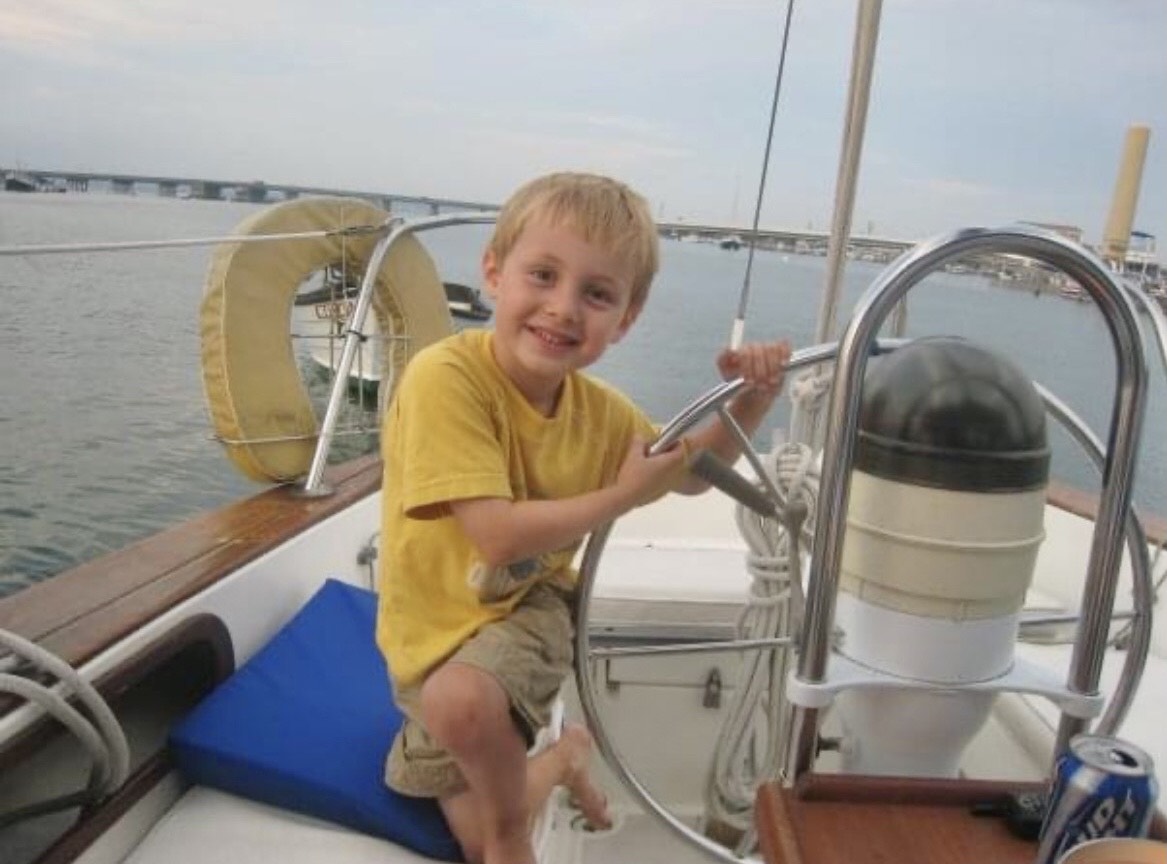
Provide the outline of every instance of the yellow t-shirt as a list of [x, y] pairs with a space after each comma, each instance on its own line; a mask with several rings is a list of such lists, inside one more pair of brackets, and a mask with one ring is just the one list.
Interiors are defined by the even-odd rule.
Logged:
[[616, 390], [580, 372], [567, 377], [554, 417], [543, 417], [526, 400], [493, 359], [491, 331], [467, 330], [423, 350], [409, 363], [386, 415], [382, 432], [384, 471], [377, 639], [397, 686], [414, 684], [483, 625], [506, 616], [536, 580], [552, 579], [571, 586], [577, 577], [571, 563], [579, 544], [512, 565], [483, 587], [484, 572], [475, 550], [446, 505], [453, 500], [483, 497], [529, 500], [569, 498], [613, 483], [634, 434], [651, 440], [656, 430], [643, 412]]

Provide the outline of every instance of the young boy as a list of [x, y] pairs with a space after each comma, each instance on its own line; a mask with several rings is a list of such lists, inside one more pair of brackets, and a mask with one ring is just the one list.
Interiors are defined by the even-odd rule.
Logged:
[[[551, 705], [572, 664], [572, 557], [587, 533], [671, 489], [692, 494], [706, 487], [685, 471], [684, 453], [707, 447], [731, 461], [739, 454], [736, 441], [717, 421], [667, 453], [649, 457], [644, 450], [656, 433], [649, 419], [620, 393], [580, 373], [629, 330], [642, 309], [658, 263], [657, 232], [644, 199], [616, 181], [594, 175], [563, 173], [539, 178], [518, 190], [501, 212], [481, 265], [486, 290], [495, 302], [494, 331], [467, 330], [417, 354], [405, 372], [385, 420], [382, 451], [385, 463], [378, 638], [392, 674], [396, 699], [407, 718], [387, 760], [386, 783], [403, 794], [436, 797], [469, 862], [534, 864], [529, 825], [555, 786], [565, 785], [586, 817], [599, 827], [608, 823], [606, 800], [587, 775], [591, 736], [581, 725], [567, 725], [557, 743], [528, 759], [535, 732], [549, 721]], [[782, 342], [723, 352], [716, 361], [724, 378], [742, 376], [750, 383], [729, 408], [745, 430], [753, 432], [780, 389], [790, 347]]]

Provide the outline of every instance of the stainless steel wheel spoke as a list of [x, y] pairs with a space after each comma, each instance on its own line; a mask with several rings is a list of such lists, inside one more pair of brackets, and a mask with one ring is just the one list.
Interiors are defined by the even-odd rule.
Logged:
[[741, 639], [707, 642], [697, 642], [633, 646], [591, 647], [587, 656], [591, 659], [605, 659], [617, 657], [674, 655], [700, 654], [754, 650], [760, 650], [791, 646], [795, 641], [789, 637], [775, 637], [773, 638]]

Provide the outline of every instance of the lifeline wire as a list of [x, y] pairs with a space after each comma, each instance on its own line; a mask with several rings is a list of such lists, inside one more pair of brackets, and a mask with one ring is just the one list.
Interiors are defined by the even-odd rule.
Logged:
[[741, 346], [744, 333], [745, 318], [749, 294], [751, 274], [766, 180], [779, 98], [786, 57], [791, 24], [794, 0], [788, 0], [781, 51], [773, 95], [768, 129], [750, 238], [748, 245], [746, 269], [736, 317], [731, 335], [730, 347], [736, 349]]
[[90, 252], [113, 252], [150, 249], [162, 249], [195, 246], [206, 246], [233, 243], [243, 244], [284, 240], [295, 240], [334, 236], [346, 237], [356, 234], [385, 233], [387, 224], [352, 226], [343, 228], [261, 235], [236, 235], [168, 240], [121, 241], [62, 244], [38, 244], [7, 246], [0, 246], [0, 257], [7, 256], [49, 254], [66, 254]]

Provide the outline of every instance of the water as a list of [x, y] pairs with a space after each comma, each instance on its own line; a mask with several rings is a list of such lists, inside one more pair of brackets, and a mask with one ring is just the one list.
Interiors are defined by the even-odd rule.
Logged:
[[[236, 474], [210, 435], [200, 380], [197, 314], [210, 252], [206, 247], [172, 250], [0, 259], [0, 359], [6, 378], [0, 392], [0, 596], [206, 510], [262, 488]], [[937, 274], [912, 293], [908, 335], [955, 333], [1001, 350], [1080, 413], [1103, 438], [1116, 374], [1105, 326], [1092, 305], [1002, 287], [982, 277]], [[744, 269], [746, 251], [728, 252], [711, 245], [664, 242], [662, 268], [645, 311], [629, 335], [594, 368], [663, 422], [718, 381], [712, 359], [728, 337]], [[181, 238], [226, 235], [258, 205], [102, 195], [0, 195], [0, 244]], [[755, 260], [747, 339], [790, 338], [796, 347], [813, 344], [825, 269], [824, 258], [760, 252]], [[1164, 388], [1157, 354], [1151, 352], [1152, 388], [1135, 500], [1151, 512], [1167, 514], [1167, 458], [1162, 451]], [[477, 266], [486, 228], [466, 226], [423, 235], [445, 279], [478, 285]], [[1056, 430], [1054, 476], [1082, 488], [1096, 490], [1095, 472]], [[865, 262], [849, 262], [841, 316], [882, 268]], [[784, 400], [773, 419], [783, 423], [789, 406]]]

